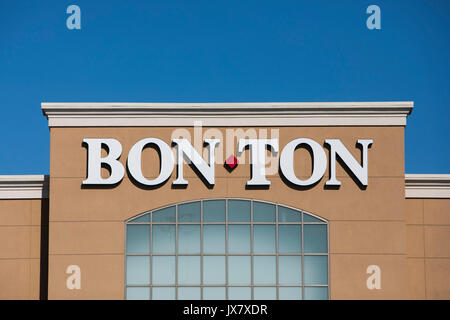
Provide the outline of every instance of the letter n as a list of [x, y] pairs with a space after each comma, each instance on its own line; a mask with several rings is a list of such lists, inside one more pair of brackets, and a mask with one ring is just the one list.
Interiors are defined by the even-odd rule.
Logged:
[[210, 186], [214, 185], [215, 149], [219, 143], [220, 139], [206, 139], [204, 140], [209, 150], [209, 166], [206, 162], [194, 148], [187, 139], [172, 139], [173, 143], [176, 144], [177, 148], [178, 155], [177, 160], [177, 179], [172, 183], [175, 185], [187, 185], [188, 181], [184, 179], [183, 174], [183, 159], [187, 159], [188, 163], [195, 167]]
[[373, 143], [373, 140], [358, 140], [357, 145], [362, 145], [362, 164], [359, 164], [358, 162], [351, 154], [348, 150], [342, 143], [339, 139], [326, 139], [325, 144], [330, 146], [330, 179], [326, 183], [327, 186], [340, 186], [341, 182], [336, 178], [336, 154], [354, 175], [357, 179], [363, 186], [367, 186], [368, 182], [368, 150], [369, 146]]

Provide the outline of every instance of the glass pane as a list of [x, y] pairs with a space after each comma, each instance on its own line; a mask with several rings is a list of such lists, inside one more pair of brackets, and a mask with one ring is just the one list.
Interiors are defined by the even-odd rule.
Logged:
[[279, 253], [301, 253], [301, 225], [279, 225], [278, 233], [279, 241]]
[[305, 253], [327, 253], [327, 225], [304, 225], [304, 249]]
[[272, 253], [276, 251], [275, 230], [275, 225], [254, 225], [254, 230], [253, 234], [254, 240], [253, 244], [254, 248], [254, 252], [259, 253]]
[[254, 300], [276, 300], [276, 288], [274, 287], [255, 287], [254, 290]]
[[152, 222], [176, 222], [176, 211], [175, 206], [171, 206], [166, 208], [154, 211], [152, 214]]
[[150, 214], [146, 214], [144, 215], [143, 215], [139, 217], [129, 221], [130, 222], [134, 223], [137, 222], [150, 222]]
[[175, 284], [175, 256], [153, 256], [152, 259], [153, 264], [152, 265], [152, 278], [153, 284]]
[[200, 256], [178, 256], [178, 284], [200, 284]]
[[153, 225], [152, 234], [152, 250], [153, 254], [158, 253], [175, 253], [175, 225]]
[[251, 288], [247, 287], [229, 287], [228, 292], [229, 296], [229, 300], [250, 300], [251, 298]]
[[203, 290], [203, 299], [206, 300], [225, 300], [226, 298], [226, 292], [225, 287], [204, 287]]
[[178, 253], [200, 253], [200, 225], [178, 225]]
[[254, 201], [253, 204], [253, 221], [256, 222], [275, 222], [275, 205], [262, 202]]
[[130, 285], [136, 285], [136, 284], [140, 285], [149, 284], [150, 282], [150, 256], [128, 256], [127, 259], [126, 274], [127, 284]]
[[226, 212], [226, 204], [225, 200], [206, 200], [204, 201], [203, 202], [203, 222], [225, 222]]
[[148, 287], [142, 287], [144, 288], [138, 287], [128, 287], [126, 291], [127, 299], [128, 300], [149, 300], [150, 298], [150, 288]]
[[178, 222], [200, 222], [200, 217], [201, 213], [200, 208], [201, 204], [199, 201], [195, 202], [183, 204], [178, 205]]
[[200, 300], [200, 288], [198, 287], [194, 288], [188, 287], [179, 287], [178, 290], [178, 299], [181, 300]]
[[251, 263], [250, 256], [228, 256], [228, 278], [229, 284], [250, 284], [251, 280]]
[[149, 253], [150, 247], [150, 225], [127, 225], [127, 235], [126, 239], [127, 247], [127, 253]]
[[228, 221], [231, 222], [250, 222], [250, 201], [246, 200], [229, 200], [228, 203]]
[[305, 271], [304, 275], [305, 279], [305, 284], [328, 284], [328, 256], [304, 256], [304, 265]]
[[152, 300], [175, 300], [175, 288], [171, 287], [153, 287], [152, 290]]
[[279, 256], [279, 284], [301, 284], [301, 256]]
[[303, 222], [310, 222], [325, 223], [325, 221], [319, 219], [313, 216], [306, 213], [303, 213]]
[[280, 287], [279, 290], [279, 299], [282, 300], [301, 300], [302, 298], [302, 288], [300, 287]]
[[326, 287], [305, 287], [305, 300], [328, 300], [328, 288]]
[[299, 211], [288, 208], [287, 207], [279, 206], [278, 209], [278, 222], [301, 222], [301, 212]]
[[254, 284], [276, 284], [276, 256], [254, 256], [253, 260], [254, 278]]
[[229, 237], [228, 242], [228, 251], [231, 253], [250, 253], [250, 225], [229, 225], [228, 228]]
[[203, 225], [203, 249], [204, 253], [225, 253], [225, 225]]
[[203, 256], [203, 284], [225, 284], [226, 279], [225, 274], [225, 256]]

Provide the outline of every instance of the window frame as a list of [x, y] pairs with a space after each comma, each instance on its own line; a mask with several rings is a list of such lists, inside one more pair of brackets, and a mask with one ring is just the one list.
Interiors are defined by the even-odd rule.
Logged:
[[[149, 288], [149, 299], [153, 301], [153, 287], [161, 287], [174, 288], [175, 292], [175, 300], [178, 300], [178, 287], [185, 287], [200, 288], [200, 296], [199, 300], [203, 300], [203, 288], [208, 287], [216, 287], [225, 288], [225, 300], [229, 300], [229, 287], [249, 287], [251, 292], [250, 300], [254, 300], [254, 287], [270, 287], [276, 289], [276, 296], [275, 300], [280, 300], [279, 287], [301, 287], [301, 300], [305, 300], [305, 287], [323, 287], [327, 288], [327, 298], [329, 301], [331, 292], [330, 277], [330, 228], [329, 221], [319, 216], [304, 210], [280, 203], [257, 199], [233, 197], [225, 197], [223, 198], [204, 198], [180, 202], [167, 205], [149, 210], [132, 217], [124, 221], [124, 299], [127, 299], [127, 288]], [[127, 256], [150, 256], [150, 280], [148, 285], [127, 285]], [[150, 225], [150, 246], [149, 253], [143, 254], [127, 253], [127, 225]], [[166, 254], [152, 254], [153, 224], [158, 225], [175, 225], [175, 252]], [[153, 285], [152, 256], [175, 256], [175, 280], [174, 284], [166, 285]], [[178, 282], [178, 256], [196, 256], [200, 257], [200, 285], [180, 285]], [[225, 284], [219, 285], [205, 285], [203, 282], [203, 256], [225, 256]], [[305, 261], [304, 256], [327, 256], [327, 285], [305, 284]], [[279, 256], [301, 256], [301, 283], [294, 285], [279, 284]], [[178, 225], [200, 225], [200, 253], [180, 254], [178, 248]], [[251, 263], [250, 268], [250, 284], [242, 285], [229, 285], [229, 273], [228, 256], [250, 256]], [[305, 253], [304, 248], [304, 225], [326, 225], [326, 242], [327, 250], [323, 253]], [[301, 253], [279, 253], [279, 225], [300, 225], [301, 229]], [[254, 256], [275, 256], [276, 262], [276, 284], [254, 284]], [[224, 225], [225, 229], [225, 253], [204, 253], [203, 242], [204, 225]], [[250, 253], [232, 253], [228, 252], [229, 240], [229, 225], [250, 225]], [[275, 226], [275, 252], [271, 253], [254, 253], [254, 225], [271, 225]], [[204, 222], [203, 217], [204, 201], [209, 201], [212, 200], [225, 200], [225, 221], [221, 222]], [[228, 221], [229, 208], [229, 200], [244, 200], [250, 202], [250, 221], [246, 222], [232, 222]], [[178, 205], [200, 202], [200, 221], [196, 222], [178, 222]], [[255, 222], [253, 214], [254, 202], [267, 203], [265, 204], [275, 205], [275, 222]], [[153, 212], [175, 206], [175, 222], [152, 222], [152, 216]], [[299, 222], [279, 222], [279, 207], [281, 206], [295, 211], [302, 216]], [[319, 220], [321, 222], [304, 222], [304, 213]], [[149, 221], [145, 222], [131, 222], [145, 215], [149, 214]]]

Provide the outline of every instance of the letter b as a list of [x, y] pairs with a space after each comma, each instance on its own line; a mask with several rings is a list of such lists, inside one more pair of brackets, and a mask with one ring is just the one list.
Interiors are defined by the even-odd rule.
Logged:
[[[89, 139], [82, 139], [88, 145], [88, 172], [87, 179], [82, 182], [83, 185], [99, 185], [114, 184], [119, 182], [123, 179], [125, 172], [123, 165], [118, 160], [122, 152], [122, 147], [119, 141], [115, 139]], [[110, 176], [107, 178], [102, 178], [101, 171], [102, 163], [110, 167]], [[110, 150], [107, 156], [103, 158], [101, 157], [102, 145], [104, 145]]]

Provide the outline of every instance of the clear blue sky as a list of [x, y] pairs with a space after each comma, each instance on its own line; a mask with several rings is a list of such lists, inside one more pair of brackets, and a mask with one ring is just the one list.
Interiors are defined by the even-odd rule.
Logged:
[[[406, 173], [450, 173], [449, 129], [450, 119], [450, 0], [368, 1], [349, 0], [237, 1], [136, 1], [63, 0], [46, 1], [0, 0], [0, 102], [2, 110], [0, 124], [0, 174], [43, 174], [49, 172], [49, 130], [40, 109], [40, 102], [170, 102], [369, 101], [414, 100], [415, 106], [406, 128]], [[66, 25], [66, 7], [76, 3], [81, 9], [81, 30], [67, 30]], [[366, 26], [366, 7], [376, 3], [381, 9], [381, 30], [369, 30]]]

